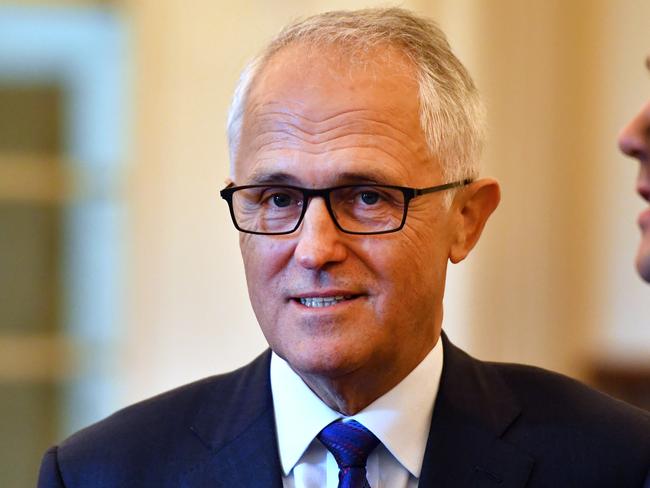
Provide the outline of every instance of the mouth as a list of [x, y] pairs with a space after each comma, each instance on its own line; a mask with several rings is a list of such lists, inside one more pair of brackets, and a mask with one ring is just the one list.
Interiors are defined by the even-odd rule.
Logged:
[[322, 308], [333, 307], [343, 303], [346, 303], [354, 300], [360, 297], [361, 295], [342, 291], [340, 292], [318, 293], [307, 293], [292, 297], [290, 300], [301, 306], [312, 309], [317, 308]]
[[339, 295], [341, 296], [319, 297], [301, 297], [297, 299], [300, 304], [309, 308], [317, 308], [328, 307], [333, 306], [339, 303], [353, 299], [353, 295]]

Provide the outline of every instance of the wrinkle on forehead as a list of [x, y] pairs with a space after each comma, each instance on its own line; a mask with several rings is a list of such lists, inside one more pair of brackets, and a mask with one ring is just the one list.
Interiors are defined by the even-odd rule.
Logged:
[[388, 129], [400, 132], [406, 137], [412, 137], [409, 133], [405, 131], [398, 125], [390, 122], [400, 115], [392, 111], [378, 112], [362, 108], [353, 108], [345, 109], [317, 118], [312, 118], [302, 113], [298, 106], [293, 109], [287, 108], [288, 103], [269, 102], [253, 106], [250, 113], [252, 120], [251, 129], [264, 131], [267, 124], [278, 124], [272, 129], [281, 128], [294, 129], [307, 135], [321, 135], [343, 126], [357, 125], [362, 128], [365, 123], [383, 125]]
[[419, 158], [426, 153], [427, 148], [421, 137], [413, 137], [411, 132], [404, 130], [403, 124], [396, 123], [396, 119], [393, 114], [364, 109], [353, 109], [342, 111], [317, 121], [291, 110], [277, 111], [274, 103], [255, 107], [250, 115], [250, 125], [247, 129], [251, 136], [248, 142], [247, 153], [252, 154], [259, 154], [267, 151], [297, 149], [310, 154], [320, 154], [350, 147], [359, 148], [374, 148], [397, 160], [405, 152], [409, 153], [411, 158]]

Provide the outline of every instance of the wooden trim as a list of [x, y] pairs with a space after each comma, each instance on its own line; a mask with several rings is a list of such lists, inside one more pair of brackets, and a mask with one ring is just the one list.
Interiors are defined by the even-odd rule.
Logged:
[[79, 348], [71, 341], [60, 337], [39, 335], [25, 336], [2, 334], [0, 338], [0, 382], [33, 381], [41, 380], [48, 381], [62, 380], [70, 377], [79, 368], [80, 362]]
[[591, 370], [591, 383], [599, 389], [613, 396], [621, 399], [646, 410], [650, 411], [650, 363], [646, 362], [632, 363], [623, 363], [604, 362], [593, 364]]
[[0, 154], [0, 201], [52, 203], [62, 202], [70, 197], [72, 188], [70, 171], [61, 159], [50, 156], [34, 155], [28, 154], [22, 155]]

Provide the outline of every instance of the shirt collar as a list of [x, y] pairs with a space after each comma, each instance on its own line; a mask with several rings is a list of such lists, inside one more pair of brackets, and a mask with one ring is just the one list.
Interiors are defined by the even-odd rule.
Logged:
[[318, 433], [328, 424], [340, 418], [355, 419], [371, 430], [398, 461], [415, 477], [419, 478], [429, 433], [432, 413], [439, 386], [443, 362], [442, 340], [438, 340], [435, 346], [421, 362], [398, 385], [353, 416], [347, 417], [325, 405], [283, 359], [272, 353], [270, 375], [281, 465], [285, 476], [289, 474]]

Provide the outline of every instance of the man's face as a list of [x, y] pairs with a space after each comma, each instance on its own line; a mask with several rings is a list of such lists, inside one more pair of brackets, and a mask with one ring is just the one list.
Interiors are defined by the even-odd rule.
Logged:
[[[619, 137], [619, 147], [624, 153], [637, 159], [640, 164], [636, 187], [639, 194], [646, 202], [650, 203], [650, 99], [642, 108], [640, 112], [634, 117], [622, 131]], [[638, 221], [642, 235], [641, 242], [637, 253], [636, 264], [638, 272], [644, 280], [650, 282], [650, 206], [639, 215]]]
[[[449, 255], [451, 222], [441, 193], [418, 197], [411, 202], [405, 228], [389, 235], [347, 235], [336, 228], [321, 197], [312, 199], [300, 228], [292, 234], [276, 236], [241, 234], [240, 243], [252, 305], [267, 341], [276, 353], [287, 360], [299, 374], [335, 378], [358, 372], [374, 372], [375, 378], [405, 375], [427, 354], [439, 337], [446, 264]], [[443, 183], [438, 162], [430, 159], [418, 118], [419, 103], [412, 68], [396, 51], [385, 50], [382, 65], [349, 65], [334, 49], [309, 55], [302, 46], [288, 46], [274, 56], [252, 88], [243, 124], [242, 137], [234, 174], [235, 184], [280, 183], [312, 188], [358, 183], [380, 183], [423, 188]], [[346, 297], [321, 308], [301, 304], [300, 297]]]

